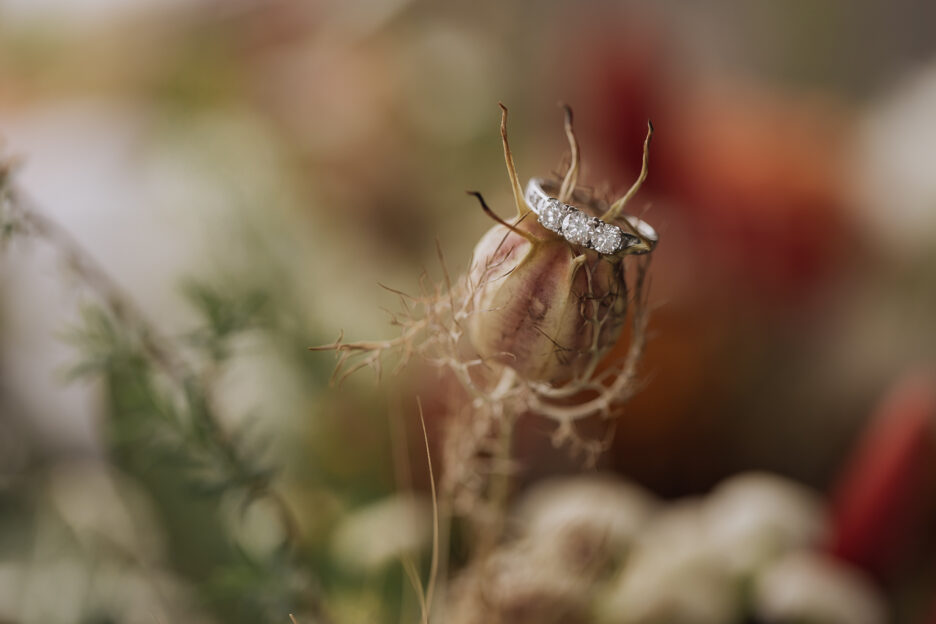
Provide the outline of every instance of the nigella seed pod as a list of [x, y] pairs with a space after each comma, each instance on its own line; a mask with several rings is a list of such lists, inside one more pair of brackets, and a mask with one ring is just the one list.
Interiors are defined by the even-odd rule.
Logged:
[[[607, 207], [576, 186], [580, 158], [568, 107], [564, 125], [571, 149], [570, 165], [562, 181], [551, 182], [534, 176], [522, 192], [507, 139], [506, 110], [502, 105], [501, 137], [517, 215], [509, 221], [499, 218], [474, 191], [485, 212], [498, 223], [478, 241], [468, 273], [453, 281], [445, 266], [442, 251], [438, 250], [445, 281], [430, 288], [421, 280], [421, 292], [415, 296], [387, 287], [401, 299], [402, 312], [391, 316], [401, 333], [394, 339], [345, 342], [341, 334], [335, 342], [313, 348], [336, 352], [338, 360], [333, 379], [340, 381], [361, 368], [372, 367], [379, 376], [385, 354], [398, 354], [397, 371], [415, 355], [445, 370], [473, 397], [472, 410], [489, 410], [486, 422], [493, 427], [507, 410], [541, 415], [560, 423], [553, 435], [553, 444], [567, 444], [593, 462], [603, 450], [603, 443], [584, 440], [575, 430], [575, 422], [595, 415], [611, 416], [613, 408], [629, 400], [637, 388], [639, 363], [647, 341], [649, 255], [659, 240], [654, 228], [640, 219], [620, 213], [646, 179], [651, 125], [645, 141], [640, 176], [626, 193]], [[453, 436], [453, 454], [463, 459], [462, 467], [471, 465], [485, 436], [473, 429], [466, 443], [461, 436]], [[626, 320], [630, 330], [627, 348], [617, 358], [603, 358], [620, 339]], [[451, 471], [449, 481], [454, 484], [471, 470]], [[479, 492], [478, 480], [465, 477], [473, 496]], [[631, 255], [641, 256], [636, 262], [627, 259]]]
[[470, 277], [472, 285], [476, 286], [473, 312], [468, 325], [469, 337], [475, 349], [484, 357], [492, 358], [514, 369], [526, 379], [557, 383], [585, 374], [588, 368], [618, 340], [626, 314], [626, 283], [620, 262], [609, 261], [592, 252], [577, 255], [566, 241], [556, 238], [534, 242], [504, 226], [495, 226], [485, 234], [476, 247]]
[[[506, 109], [503, 109], [501, 129], [507, 166], [517, 206], [517, 218], [511, 223], [502, 221], [486, 233], [475, 247], [469, 279], [473, 295], [473, 312], [468, 323], [468, 337], [479, 356], [509, 366], [525, 379], [555, 385], [590, 378], [601, 358], [620, 337], [627, 313], [628, 291], [622, 255], [603, 255], [588, 248], [589, 235], [569, 227], [545, 229], [538, 221], [521, 193], [506, 134]], [[571, 114], [566, 108], [566, 130], [572, 150], [572, 161], [565, 179], [554, 187], [560, 202], [567, 203], [574, 193], [578, 170], [578, 149], [571, 127]], [[618, 201], [599, 220], [577, 209], [570, 213], [596, 232], [607, 221], [616, 218], [625, 201]], [[646, 147], [642, 176], [623, 200], [630, 197], [646, 176]], [[493, 215], [481, 199], [484, 210]]]

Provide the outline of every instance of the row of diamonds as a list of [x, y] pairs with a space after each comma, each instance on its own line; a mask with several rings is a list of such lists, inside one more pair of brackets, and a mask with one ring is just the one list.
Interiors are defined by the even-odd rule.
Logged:
[[548, 196], [542, 187], [542, 180], [534, 178], [528, 182], [525, 194], [526, 200], [538, 217], [539, 222], [548, 229], [562, 236], [572, 243], [586, 246], [604, 254], [614, 254], [641, 241], [649, 245], [649, 249], [636, 253], [645, 253], [654, 247], [658, 239], [656, 231], [647, 223], [635, 217], [625, 216], [632, 229], [637, 231], [641, 238], [626, 233], [616, 225], [608, 224], [588, 215], [573, 207]]
[[562, 236], [571, 243], [588, 247], [603, 254], [613, 254], [618, 252], [623, 248], [624, 238], [622, 230], [616, 225], [605, 223], [599, 219], [590, 216], [572, 206], [564, 204], [553, 198], [548, 198], [541, 203], [538, 210], [539, 222], [546, 228]]
[[541, 186], [541, 180], [533, 178], [528, 183], [525, 193], [526, 200], [536, 214], [540, 215], [545, 205], [550, 199], [544, 192]]
[[532, 185], [527, 189], [526, 200], [536, 214], [540, 214], [543, 208], [543, 204], [548, 198], [536, 192], [536, 190]]

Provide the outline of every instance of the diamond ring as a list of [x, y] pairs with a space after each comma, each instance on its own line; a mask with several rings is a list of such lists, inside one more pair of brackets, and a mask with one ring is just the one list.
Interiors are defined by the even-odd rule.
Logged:
[[624, 252], [631, 254], [644, 254], [652, 250], [658, 241], [658, 236], [654, 228], [639, 218], [625, 215], [620, 218], [627, 223], [624, 228], [611, 223], [607, 223], [553, 197], [547, 192], [545, 179], [532, 178], [528, 183], [525, 193], [526, 201], [537, 215], [539, 221], [545, 228], [558, 234], [571, 243], [589, 248], [605, 255], [612, 255]]

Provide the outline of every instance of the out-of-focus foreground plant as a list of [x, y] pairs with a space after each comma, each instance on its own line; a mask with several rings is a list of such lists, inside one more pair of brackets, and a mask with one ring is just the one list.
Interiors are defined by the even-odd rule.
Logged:
[[[4, 583], [24, 589], [18, 617], [39, 617], [49, 621], [143, 621], [154, 616], [160, 621], [284, 622], [291, 612], [305, 621], [326, 621], [316, 571], [328, 567], [327, 550], [305, 543], [295, 509], [282, 492], [281, 466], [271, 457], [262, 433], [223, 422], [218, 404], [223, 375], [242, 356], [245, 341], [260, 334], [291, 357], [308, 334], [298, 313], [272, 288], [246, 280], [187, 280], [182, 291], [200, 321], [193, 329], [178, 336], [167, 336], [72, 236], [43, 213], [14, 183], [11, 163], [0, 167], [0, 229], [4, 245], [30, 240], [49, 245], [78, 284], [84, 302], [79, 322], [62, 333], [81, 356], [68, 372], [69, 378], [100, 380], [107, 414], [103, 431], [115, 468], [84, 461], [73, 468], [54, 468], [50, 475], [25, 475], [2, 493], [24, 510], [20, 530], [56, 556], [14, 546], [10, 555], [24, 559], [24, 567], [8, 570]], [[58, 574], [84, 588], [42, 600], [31, 587], [47, 591]], [[164, 532], [169, 548], [145, 548], [138, 539], [158, 544]], [[118, 520], [132, 539], [106, 529]], [[133, 493], [142, 489], [149, 495], [149, 502]], [[151, 506], [157, 523], [144, 512]], [[251, 534], [250, 523], [262, 526]]]
[[[428, 618], [436, 583], [448, 579], [447, 559], [453, 519], [467, 526], [470, 570], [479, 571], [500, 545], [506, 530], [507, 505], [516, 469], [512, 437], [519, 417], [529, 413], [555, 423], [553, 440], [556, 445], [567, 445], [593, 465], [607, 442], [582, 435], [577, 427], [584, 418], [611, 417], [613, 408], [626, 402], [637, 387], [637, 367], [644, 349], [648, 316], [648, 256], [632, 256], [649, 252], [657, 241], [646, 238], [621, 211], [646, 179], [652, 126], [645, 142], [641, 175], [628, 192], [610, 203], [594, 198], [578, 185], [580, 159], [570, 111], [567, 107], [565, 128], [572, 155], [564, 178], [547, 183], [561, 204], [573, 201], [598, 213], [589, 228], [611, 222], [634, 234], [637, 245], [618, 254], [600, 254], [572, 241], [572, 225], [568, 217], [562, 222], [563, 237], [546, 228], [542, 212], [538, 220], [523, 194], [507, 138], [507, 110], [502, 105], [501, 136], [517, 215], [508, 222], [495, 215], [478, 192], [474, 193], [486, 213], [498, 222], [477, 244], [468, 272], [453, 281], [443, 263], [444, 281], [413, 297], [399, 291], [403, 313], [392, 320], [402, 329], [400, 337], [386, 341], [336, 342], [316, 349], [336, 351], [339, 359], [336, 375], [340, 379], [368, 365], [380, 373], [384, 357], [397, 355], [400, 368], [414, 355], [423, 357], [453, 388], [446, 405], [448, 412], [442, 442], [437, 549], [425, 591], [424, 618]], [[630, 317], [630, 346], [622, 358], [604, 359], [621, 335]], [[468, 601], [482, 601], [483, 596], [475, 596]]]

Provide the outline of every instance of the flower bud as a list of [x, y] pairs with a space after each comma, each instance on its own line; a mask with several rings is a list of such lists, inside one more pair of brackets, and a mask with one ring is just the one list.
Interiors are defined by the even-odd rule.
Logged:
[[474, 290], [474, 313], [469, 320], [468, 335], [474, 347], [482, 357], [494, 359], [514, 369], [526, 379], [554, 383], [565, 381], [582, 375], [616, 342], [622, 331], [627, 306], [626, 285], [621, 259], [608, 258], [586, 250], [577, 250], [534, 223], [526, 227], [542, 234], [543, 240], [524, 236], [527, 232], [498, 225], [487, 232], [476, 246], [470, 274], [471, 286]]
[[[601, 357], [620, 337], [627, 312], [628, 295], [622, 256], [600, 254], [582, 245], [581, 236], [560, 238], [555, 228], [548, 229], [539, 223], [522, 191], [507, 139], [506, 122], [507, 109], [502, 106], [501, 133], [505, 159], [518, 214], [511, 224], [495, 216], [476, 192], [484, 210], [500, 223], [485, 234], [475, 248], [468, 279], [474, 306], [468, 329], [468, 337], [482, 358], [499, 361], [512, 368], [528, 381], [546, 382], [555, 385], [590, 378]], [[580, 164], [578, 145], [573, 131], [571, 110], [565, 106], [565, 128], [571, 151], [570, 166], [561, 182], [548, 184], [560, 204], [576, 199], [594, 212], [598, 208], [591, 202], [575, 195]], [[637, 192], [647, 175], [648, 149], [653, 129], [649, 122], [640, 176], [628, 192], [600, 213], [602, 221], [614, 223], [627, 201]], [[634, 230], [642, 245], [632, 253], [647, 253], [656, 244], [656, 235], [650, 240]]]

